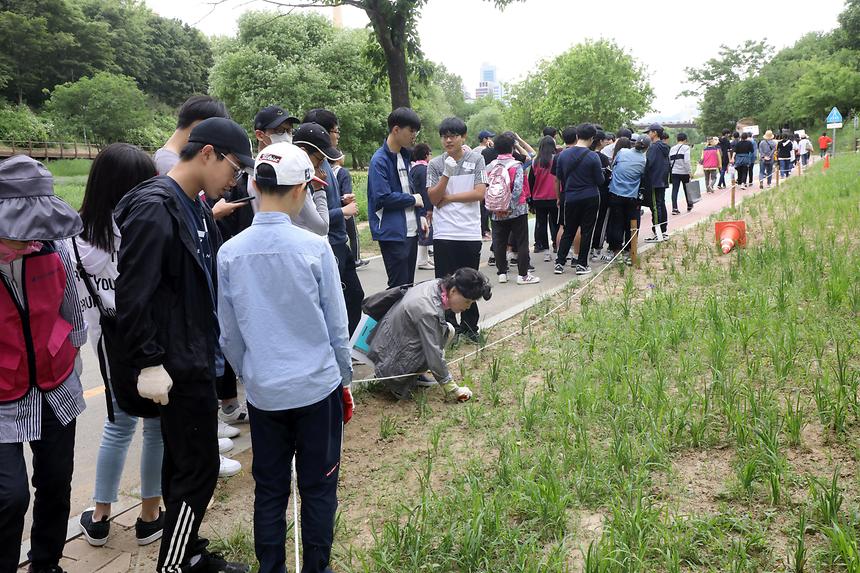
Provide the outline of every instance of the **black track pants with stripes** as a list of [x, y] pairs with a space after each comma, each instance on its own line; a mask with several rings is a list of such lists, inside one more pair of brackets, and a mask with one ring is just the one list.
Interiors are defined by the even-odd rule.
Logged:
[[220, 464], [217, 433], [217, 403], [214, 381], [174, 381], [167, 406], [159, 406], [164, 449], [162, 472], [162, 493], [166, 509], [164, 527], [157, 567], [159, 573], [187, 571], [190, 560], [205, 549], [207, 541], [198, 537], [198, 531], [208, 503], [215, 490]]

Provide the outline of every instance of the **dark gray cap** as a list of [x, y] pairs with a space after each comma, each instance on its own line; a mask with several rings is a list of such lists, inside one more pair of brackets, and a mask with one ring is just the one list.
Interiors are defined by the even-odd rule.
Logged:
[[74, 209], [54, 194], [53, 187], [53, 177], [43, 164], [23, 155], [19, 155], [0, 162], [0, 238], [22, 241], [51, 241], [73, 237], [81, 233], [83, 226], [79, 215]]

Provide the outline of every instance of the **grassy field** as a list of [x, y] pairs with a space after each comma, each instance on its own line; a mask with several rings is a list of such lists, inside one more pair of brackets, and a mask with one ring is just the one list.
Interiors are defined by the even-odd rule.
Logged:
[[523, 335], [464, 362], [456, 372], [476, 393], [476, 400], [464, 406], [443, 405], [431, 391], [411, 403], [392, 403], [377, 391], [363, 396], [346, 449], [361, 452], [345, 461], [336, 557], [343, 571], [579, 571], [596, 572], [707, 571], [859, 571], [860, 494], [857, 467], [860, 403], [858, 366], [860, 295], [860, 259], [856, 226], [860, 190], [855, 183], [860, 157], [839, 159], [826, 175], [815, 173], [743, 203], [734, 215], [748, 221], [750, 246], [726, 256], [716, 256], [710, 225], [661, 245], [646, 258], [642, 271], [612, 270], [564, 310], [530, 326], [551, 304], [548, 300], [516, 323], [500, 327], [520, 331]]

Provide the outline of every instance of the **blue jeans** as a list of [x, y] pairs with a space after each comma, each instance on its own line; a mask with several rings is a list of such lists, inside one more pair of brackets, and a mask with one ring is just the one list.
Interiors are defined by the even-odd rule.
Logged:
[[[138, 418], [130, 415], [121, 410], [112, 395], [115, 422], [110, 422], [106, 417], [97, 461], [94, 496], [94, 501], [98, 503], [114, 503], [118, 501], [118, 489], [129, 445], [134, 435]], [[143, 440], [140, 466], [141, 498], [147, 499], [161, 496], [161, 475], [163, 452], [163, 443], [159, 418], [143, 418]]]
[[773, 169], [773, 161], [760, 160], [760, 165], [759, 180], [762, 181], [767, 177], [767, 184], [770, 185], [772, 181]]
[[793, 167], [792, 161], [789, 159], [779, 159], [780, 168], [781, 176], [785, 178], [789, 178]]

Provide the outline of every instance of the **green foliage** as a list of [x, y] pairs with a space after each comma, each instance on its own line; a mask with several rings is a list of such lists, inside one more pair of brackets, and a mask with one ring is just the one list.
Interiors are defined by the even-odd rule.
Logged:
[[[544, 62], [522, 82], [511, 86], [511, 112], [509, 116], [511, 127], [523, 133], [538, 134], [546, 124], [560, 127], [590, 121], [613, 127], [628, 124], [648, 112], [653, 98], [653, 91], [646, 78], [646, 70], [613, 41], [602, 39], [576, 45], [550, 62]], [[595, 81], [594, 70], [601, 70], [600, 81]]]
[[498, 134], [506, 130], [507, 126], [504, 115], [504, 110], [498, 103], [491, 99], [487, 98], [489, 104], [484, 107], [467, 120], [467, 126], [470, 141], [477, 141], [478, 133], [483, 130], [488, 130]]
[[26, 105], [11, 105], [0, 103], [0, 140], [29, 141], [47, 141], [52, 126], [47, 120], [38, 116]]
[[765, 41], [748, 41], [737, 47], [721, 46], [717, 57], [710, 59], [700, 67], [686, 69], [691, 88], [681, 94], [701, 96], [699, 123], [706, 133], [714, 134], [725, 128], [733, 129], [739, 118], [753, 118], [763, 129], [772, 129], [775, 133], [784, 128], [811, 130], [821, 124], [831, 108], [836, 105], [847, 118], [860, 107], [860, 0], [849, 0], [839, 19], [840, 27], [829, 33], [812, 32], [801, 37], [795, 44], [776, 53]]
[[133, 131], [148, 123], [152, 116], [146, 96], [140, 90], [132, 78], [103, 72], [99, 72], [92, 77], [85, 77], [75, 82], [56, 86], [46, 106], [58, 126], [73, 138], [83, 137], [85, 129], [88, 139], [101, 143], [109, 143], [123, 140]]
[[48, 90], [59, 84], [72, 82], [100, 71], [120, 74], [135, 78], [140, 89], [168, 104], [177, 105], [192, 93], [206, 91], [208, 72], [212, 59], [208, 41], [198, 30], [178, 21], [160, 17], [142, 3], [135, 0], [9, 0], [0, 4], [0, 93], [8, 100], [38, 105], [45, 101]]
[[321, 107], [330, 109], [338, 115], [342, 134], [340, 147], [360, 160], [366, 158], [379, 146], [387, 131], [383, 121], [389, 111], [387, 99], [379, 84], [373, 84], [371, 67], [361, 54], [369, 39], [365, 31], [353, 30], [336, 30], [325, 17], [314, 14], [285, 15], [278, 17], [266, 12], [250, 12], [240, 17], [238, 41], [217, 58], [210, 77], [212, 94], [226, 102], [234, 119], [250, 130], [257, 111], [267, 105], [277, 104], [300, 117], [305, 110]]

